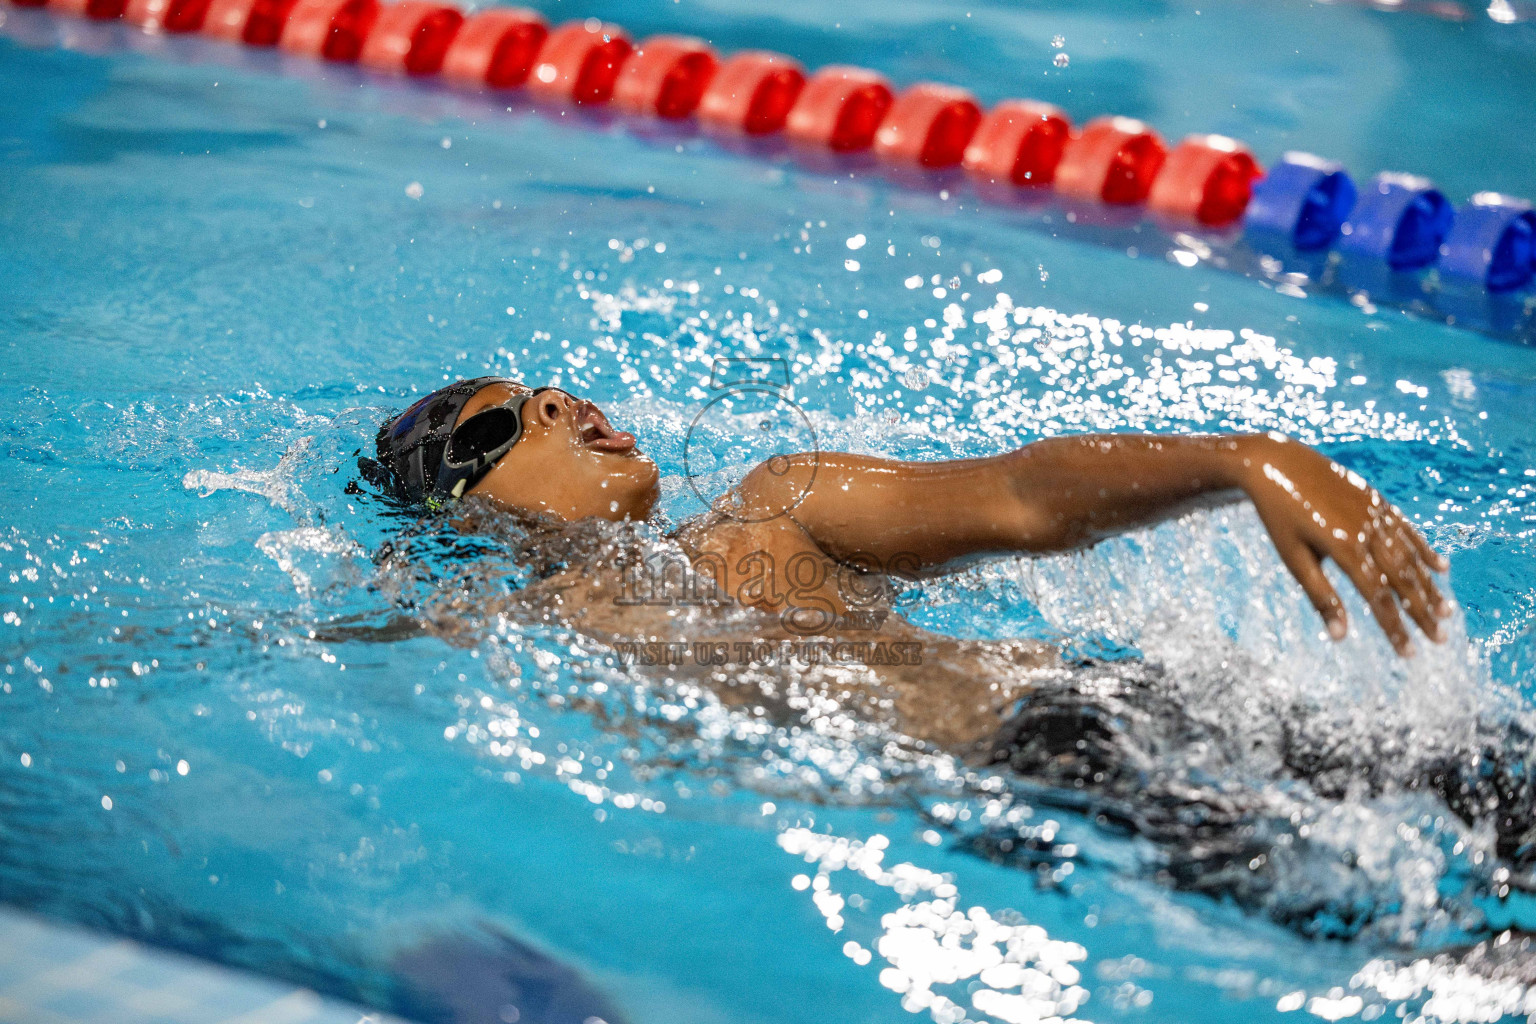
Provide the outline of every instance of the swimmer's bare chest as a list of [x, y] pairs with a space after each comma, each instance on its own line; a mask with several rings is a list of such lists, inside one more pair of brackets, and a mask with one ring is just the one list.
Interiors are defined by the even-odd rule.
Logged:
[[624, 662], [704, 685], [728, 705], [783, 706], [791, 691], [823, 699], [821, 707], [884, 723], [919, 741], [954, 752], [970, 752], [993, 736], [1018, 698], [1027, 692], [1037, 674], [1060, 666], [1055, 650], [1036, 641], [968, 641], [923, 630], [891, 610], [889, 578], [829, 558], [788, 516], [757, 523], [706, 517], [687, 524], [675, 534], [697, 580], [714, 581], [715, 587], [677, 586], [668, 566], [583, 566], [540, 583], [536, 600], [568, 625], [613, 647]]

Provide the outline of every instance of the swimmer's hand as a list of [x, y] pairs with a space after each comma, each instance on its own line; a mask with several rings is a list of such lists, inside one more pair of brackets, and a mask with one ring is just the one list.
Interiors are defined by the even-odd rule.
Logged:
[[1342, 603], [1321, 568], [1321, 559], [1330, 558], [1344, 571], [1364, 597], [1376, 620], [1400, 656], [1411, 656], [1413, 648], [1404, 613], [1435, 643], [1445, 640], [1441, 620], [1452, 613], [1433, 576], [1449, 568], [1446, 558], [1431, 548], [1415, 528], [1364, 479], [1304, 445], [1273, 437], [1246, 439], [1242, 457], [1244, 486], [1287, 568], [1300, 583], [1336, 641], [1347, 634], [1347, 618]]
[[1282, 558], [1323, 617], [1331, 636], [1342, 638], [1347, 624], [1343, 606], [1320, 567], [1324, 558], [1333, 559], [1359, 588], [1391, 643], [1404, 656], [1412, 652], [1404, 612], [1434, 641], [1443, 638], [1440, 622], [1450, 612], [1432, 577], [1448, 565], [1377, 491], [1321, 454], [1279, 435], [1168, 436], [1124, 434], [1088, 434], [1046, 439], [994, 457], [935, 462], [905, 462], [841, 453], [804, 453], [770, 460], [747, 475], [725, 503], [740, 520], [756, 524], [754, 543], [787, 545], [782, 551], [821, 554], [840, 562], [896, 575], [918, 575], [971, 555], [1006, 552], [1049, 553], [1085, 548], [1109, 537], [1160, 522], [1200, 507], [1252, 499]]

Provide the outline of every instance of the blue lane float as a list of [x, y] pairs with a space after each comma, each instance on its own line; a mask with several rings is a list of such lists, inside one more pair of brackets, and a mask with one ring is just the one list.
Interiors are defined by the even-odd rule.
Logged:
[[1282, 236], [1300, 253], [1326, 249], [1339, 237], [1340, 229], [1356, 202], [1358, 191], [1352, 179], [1340, 164], [1307, 153], [1289, 152], [1254, 184], [1245, 220], [1247, 229]]
[[1450, 231], [1455, 214], [1449, 201], [1427, 178], [1406, 174], [1386, 172], [1377, 175], [1363, 192], [1340, 230], [1338, 249], [1349, 254], [1386, 262], [1393, 271], [1413, 271], [1427, 266], [1437, 258], [1442, 243]]
[[1529, 202], [1495, 193], [1479, 193], [1456, 212], [1455, 221], [1440, 248], [1440, 269], [1443, 274], [1478, 282], [1495, 294], [1521, 289], [1536, 273], [1536, 216]]

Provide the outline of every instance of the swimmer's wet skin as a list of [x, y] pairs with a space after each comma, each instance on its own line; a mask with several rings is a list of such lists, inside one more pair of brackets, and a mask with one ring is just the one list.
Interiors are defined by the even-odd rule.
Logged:
[[[754, 468], [705, 515], [679, 529], [676, 537], [693, 556], [710, 560], [722, 590], [743, 605], [782, 614], [791, 600], [848, 611], [833, 581], [849, 566], [907, 576], [940, 570], [973, 556], [1010, 553], [1042, 554], [1075, 550], [1206, 506], [1245, 499], [1252, 502], [1287, 568], [1302, 586], [1336, 640], [1346, 636], [1346, 611], [1320, 565], [1330, 558], [1350, 577], [1398, 653], [1407, 657], [1414, 650], [1405, 617], [1437, 643], [1450, 608], [1433, 577], [1449, 563], [1366, 481], [1304, 445], [1278, 435], [1171, 436], [1110, 434], [1049, 438], [998, 456], [938, 462], [905, 462], [829, 451], [780, 457]], [[658, 499], [658, 469], [627, 432], [614, 429], [595, 404], [550, 387], [536, 390], [505, 378], [478, 378], [438, 390], [383, 426], [378, 437], [379, 464], [369, 475], [404, 500], [435, 508], [472, 494], [506, 507], [562, 519], [645, 520]], [[798, 590], [794, 598], [761, 592], [759, 559], [775, 565], [814, 564], [822, 587]]]
[[[1257, 688], [1242, 712], [1281, 725], [1257, 758], [1249, 737], [1185, 708], [1175, 678], [1147, 662], [1075, 660], [1034, 639], [964, 639], [925, 631], [892, 611], [888, 576], [924, 576], [988, 554], [1069, 552], [1204, 506], [1251, 499], [1277, 548], [1337, 639], [1345, 636], [1345, 612], [1320, 567], [1326, 557], [1343, 567], [1400, 653], [1411, 652], [1408, 620], [1437, 642], [1449, 609], [1434, 578], [1447, 564], [1368, 483], [1306, 446], [1275, 435], [1176, 436], [1092, 435], [1045, 440], [990, 458], [911, 463], [840, 453], [806, 453], [769, 459], [658, 547], [615, 524], [649, 520], [658, 497], [658, 468], [588, 400], [499, 378], [478, 378], [435, 392], [384, 425], [364, 475], [414, 509], [449, 509], [454, 527], [503, 537], [533, 578], [512, 591], [446, 587], [418, 624], [445, 639], [470, 635], [486, 617], [557, 623], [614, 650], [620, 662], [713, 694], [720, 703], [791, 726], [835, 716], [834, 728], [869, 729], [885, 750], [942, 751], [974, 765], [1002, 767], [1038, 801], [1056, 800], [1111, 828], [1129, 828], [1161, 852], [1155, 876], [1174, 886], [1230, 899], [1312, 936], [1349, 937], [1373, 926], [1392, 902], [1343, 904], [1326, 891], [1313, 900], [1282, 880], [1312, 848], [1298, 831], [1296, 794], [1404, 790], [1432, 794], [1466, 826], [1492, 827], [1496, 854], [1536, 888], [1536, 783], [1524, 771], [1526, 744], [1494, 732], [1451, 740], [1313, 749], [1307, 727], [1320, 713]], [[639, 600], [630, 571], [676, 555], [690, 560], [683, 596], [665, 586]], [[794, 649], [807, 641], [873, 650], [851, 661], [741, 657], [740, 651]], [[977, 852], [1008, 862], [1025, 849], [1006, 833], [996, 850], [973, 838]], [[667, 656], [701, 647], [733, 652], [724, 661]], [[1201, 751], [1191, 762], [1158, 753], [1186, 746]], [[1321, 852], [1320, 870], [1353, 872]]]

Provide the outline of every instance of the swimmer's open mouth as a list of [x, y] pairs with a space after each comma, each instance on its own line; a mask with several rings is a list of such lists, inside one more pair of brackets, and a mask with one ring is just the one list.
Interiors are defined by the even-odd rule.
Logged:
[[624, 454], [634, 451], [636, 447], [636, 439], [628, 432], [615, 430], [609, 423], [603, 413], [591, 402], [583, 401], [578, 408], [575, 421], [581, 443], [586, 447], [600, 451]]

